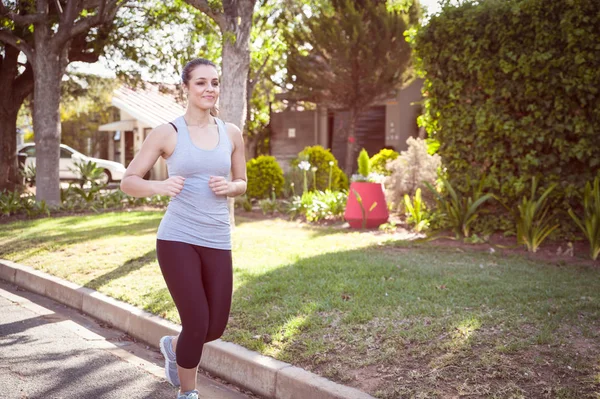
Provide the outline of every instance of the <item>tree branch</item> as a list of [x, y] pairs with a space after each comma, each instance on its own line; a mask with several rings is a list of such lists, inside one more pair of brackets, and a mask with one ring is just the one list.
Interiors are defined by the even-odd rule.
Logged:
[[270, 59], [271, 55], [269, 54], [265, 59], [260, 67], [253, 76], [248, 83], [248, 91], [253, 90], [259, 77], [261, 76], [267, 64]]
[[55, 36], [55, 42], [61, 47], [72, 37], [71, 32], [74, 25], [74, 22], [77, 17], [77, 14], [82, 10], [81, 5], [79, 1], [68, 1], [66, 7], [64, 11], [60, 13], [60, 22], [58, 30]]
[[186, 0], [186, 2], [199, 10], [207, 15], [215, 21], [221, 30], [223, 33], [226, 27], [226, 23], [225, 18], [223, 13], [217, 12], [210, 7], [207, 0]]
[[1, 41], [18, 49], [24, 53], [27, 57], [32, 63], [34, 59], [34, 49], [28, 44], [23, 40], [16, 36], [14, 34], [7, 30], [0, 29], [0, 41]]
[[46, 16], [42, 14], [31, 14], [23, 15], [10, 11], [4, 4], [2, 0], [0, 0], [0, 16], [4, 16], [8, 18], [18, 25], [28, 25], [36, 23], [40, 23], [46, 21]]
[[[111, 21], [115, 16], [120, 6], [123, 2], [120, 0], [103, 0], [98, 6], [98, 11], [95, 15], [81, 19], [75, 23], [71, 23], [70, 29], [65, 29], [62, 35], [60, 29], [56, 37], [56, 44], [58, 48], [64, 46], [66, 42], [74, 37], [84, 34], [92, 28], [92, 27], [101, 25], [108, 21]], [[70, 24], [65, 20], [66, 26]]]

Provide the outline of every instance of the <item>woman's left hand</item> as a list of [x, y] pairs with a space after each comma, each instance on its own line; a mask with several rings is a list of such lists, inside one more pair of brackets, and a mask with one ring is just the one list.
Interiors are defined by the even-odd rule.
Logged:
[[219, 176], [211, 176], [208, 183], [210, 188], [216, 195], [223, 196], [227, 196], [229, 192], [229, 183], [225, 177]]

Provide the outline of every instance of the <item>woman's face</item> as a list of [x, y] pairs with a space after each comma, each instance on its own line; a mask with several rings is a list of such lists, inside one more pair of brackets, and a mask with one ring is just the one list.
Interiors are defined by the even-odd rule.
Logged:
[[217, 71], [213, 66], [207, 65], [199, 65], [191, 72], [190, 77], [187, 87], [188, 95], [188, 102], [201, 109], [212, 109], [215, 105], [219, 96], [219, 79]]

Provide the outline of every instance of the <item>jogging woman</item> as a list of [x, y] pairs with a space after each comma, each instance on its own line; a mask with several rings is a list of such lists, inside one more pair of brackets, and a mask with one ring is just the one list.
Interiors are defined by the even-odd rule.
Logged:
[[[243, 194], [246, 190], [246, 163], [241, 130], [236, 126], [222, 121], [216, 117], [215, 105], [219, 96], [219, 77], [216, 65], [206, 59], [194, 59], [184, 67], [182, 75], [183, 86], [188, 100], [186, 113], [174, 121], [154, 128], [144, 142], [141, 149], [129, 165], [121, 184], [122, 191], [136, 197], [167, 195], [172, 197], [158, 230], [156, 247], [158, 261], [167, 286], [179, 313], [182, 327], [181, 333], [177, 337], [165, 336], [160, 341], [160, 348], [165, 360], [165, 371], [168, 382], [179, 388], [178, 399], [198, 399], [196, 376], [204, 344], [222, 336], [228, 320], [232, 294], [232, 266], [230, 224], [227, 198]], [[149, 181], [142, 178], [161, 156], [166, 159], [169, 178], [163, 181]]]

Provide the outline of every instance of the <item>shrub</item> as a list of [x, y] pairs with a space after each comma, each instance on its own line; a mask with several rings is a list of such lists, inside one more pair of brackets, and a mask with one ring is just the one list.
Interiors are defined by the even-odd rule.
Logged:
[[469, 182], [472, 192], [468, 195], [464, 195], [454, 189], [449, 181], [445, 178], [441, 178], [445, 195], [441, 195], [428, 183], [425, 184], [435, 196], [438, 203], [438, 208], [443, 214], [453, 229], [457, 237], [463, 237], [468, 238], [470, 234], [470, 228], [471, 224], [477, 217], [478, 208], [485, 202], [493, 198], [493, 194], [483, 194], [484, 179], [482, 178], [478, 185], [473, 185]]
[[417, 189], [426, 187], [424, 182], [434, 183], [437, 178], [438, 169], [441, 164], [441, 160], [438, 154], [430, 155], [427, 150], [427, 145], [423, 140], [410, 137], [407, 141], [408, 149], [402, 152], [396, 159], [389, 162], [387, 166], [391, 174], [385, 179], [386, 194], [387, 200], [397, 208], [402, 202], [405, 194], [411, 196], [415, 194]]
[[358, 174], [353, 174], [351, 180], [354, 182], [374, 182], [379, 183], [383, 181], [385, 177], [383, 174], [376, 173], [372, 171], [369, 157], [367, 151], [363, 148], [360, 152], [357, 159], [358, 169]]
[[276, 196], [281, 195], [284, 182], [283, 171], [273, 156], [268, 156], [262, 155], [247, 162], [247, 170], [248, 182], [246, 195], [250, 198], [259, 199], [270, 198], [273, 189]]
[[237, 208], [241, 208], [248, 212], [252, 211], [252, 203], [245, 194], [244, 195], [235, 197], [234, 202], [234, 207]]
[[[316, 190], [323, 191], [327, 189], [334, 191], [348, 189], [348, 179], [345, 173], [339, 168], [337, 160], [331, 152], [320, 145], [305, 147], [292, 162], [292, 167], [296, 168], [299, 163], [304, 160], [308, 161], [312, 167], [317, 167], [316, 176]], [[330, 170], [331, 172], [331, 185], [330, 182]], [[333, 162], [332, 166], [329, 162]], [[296, 186], [296, 189], [300, 188]]]
[[357, 162], [358, 164], [358, 173], [365, 178], [367, 178], [370, 173], [370, 159], [366, 150], [364, 148], [360, 151]]
[[429, 226], [429, 221], [427, 218], [424, 202], [422, 201], [421, 190], [422, 189], [418, 188], [415, 194], [414, 199], [411, 200], [408, 194], [405, 194], [404, 199], [405, 207], [407, 218], [407, 223], [413, 225], [413, 227], [416, 232], [420, 232], [425, 229]]
[[585, 188], [582, 206], [583, 210], [583, 217], [580, 219], [572, 209], [569, 209], [569, 214], [577, 225], [581, 230], [587, 239], [590, 245], [590, 256], [593, 260], [597, 259], [600, 252], [600, 177], [597, 176], [594, 180], [593, 187], [588, 181]]
[[343, 191], [336, 191], [324, 190], [326, 191], [306, 192], [301, 196], [295, 196], [292, 200], [288, 211], [293, 218], [299, 215], [305, 216], [307, 221], [314, 222], [326, 219], [333, 219], [341, 217], [344, 212], [347, 199], [347, 192]]
[[528, 251], [535, 253], [541, 244], [550, 233], [558, 228], [559, 224], [551, 225], [551, 215], [548, 214], [550, 208], [547, 203], [548, 197], [557, 185], [553, 184], [537, 199], [535, 199], [537, 184], [535, 176], [532, 181], [530, 198], [523, 197], [521, 204], [518, 205], [517, 226], [517, 239], [520, 244], [526, 245]]
[[598, 130], [600, 123], [600, 59], [597, 45], [600, 41], [600, 2], [593, 0], [553, 1], [541, 0], [463, 2], [458, 6], [446, 6], [413, 36], [417, 67], [426, 79], [424, 85], [424, 114], [420, 121], [431, 137], [439, 142], [439, 149], [449, 180], [458, 192], [469, 192], [466, 176], [476, 179], [485, 174], [492, 192], [513, 209], [520, 202], [521, 192], [530, 188], [532, 176], [544, 175], [544, 186], [560, 183], [547, 200], [552, 204], [565, 207], [582, 197], [586, 182], [593, 180], [600, 165], [600, 146]]
[[399, 153], [391, 149], [382, 149], [370, 159], [371, 169], [373, 172], [381, 174], [385, 176], [391, 175], [391, 171], [387, 167], [387, 163], [399, 157]]

